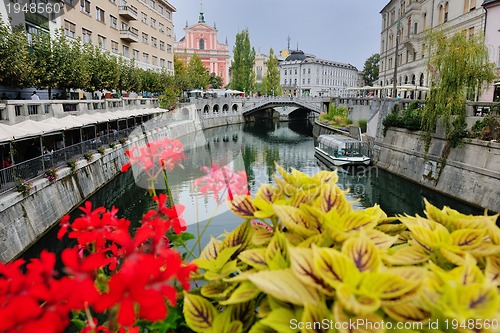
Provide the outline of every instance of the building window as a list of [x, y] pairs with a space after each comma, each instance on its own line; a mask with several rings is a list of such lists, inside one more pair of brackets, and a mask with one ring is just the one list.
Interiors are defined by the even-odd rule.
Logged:
[[135, 49], [133, 51], [133, 56], [134, 60], [139, 60], [139, 51]]
[[284, 75], [287, 75], [287, 70], [285, 68], [284, 72]]
[[308, 68], [308, 74], [311, 74], [311, 68]]
[[160, 59], [160, 67], [164, 68], [165, 66], [165, 59], [161, 58]]
[[164, 31], [164, 25], [161, 23], [159, 23], [159, 30], [162, 34]]
[[472, 11], [476, 8], [476, 0], [464, 0], [464, 13], [466, 13]]
[[153, 56], [152, 59], [152, 64], [155, 66], [159, 65], [158, 64], [158, 58], [155, 56]]
[[118, 54], [118, 43], [115, 41], [111, 41], [111, 48], [113, 53]]
[[171, 53], [170, 54], [172, 53], [172, 45], [171, 44], [167, 44], [167, 53]]
[[121, 30], [124, 31], [129, 31], [129, 27], [128, 24], [122, 21], [121, 24]]
[[141, 12], [142, 16], [142, 22], [146, 24], [147, 24], [147, 14], [143, 12]]
[[447, 22], [448, 20], [449, 4], [447, 1], [444, 6], [444, 19], [443, 17], [444, 22]]
[[157, 46], [157, 38], [153, 37], [151, 37], [151, 45], [156, 48]]
[[149, 38], [148, 34], [144, 33], [142, 33], [142, 41], [144, 44], [148, 44], [148, 38]]
[[128, 58], [129, 56], [129, 47], [124, 45], [122, 47], [122, 53], [123, 57]]
[[295, 68], [295, 75], [297, 75], [297, 68]]
[[90, 15], [90, 1], [88, 0], [80, 0], [80, 8], [81, 12], [83, 12], [89, 15]]
[[475, 29], [474, 27], [470, 27], [468, 30], [468, 39], [472, 39], [474, 37]]
[[160, 47], [160, 50], [164, 51], [165, 49], [165, 42], [164, 41], [160, 41], [160, 45], [159, 43]]
[[76, 25], [66, 20], [64, 20], [64, 30], [65, 36], [73, 38], [75, 38]]
[[84, 28], [82, 28], [82, 39], [83, 43], [87, 43], [92, 42], [92, 32]]
[[104, 23], [105, 23], [105, 14], [104, 10], [100, 9], [102, 8], [96, 7], [96, 19], [101, 22]]
[[106, 42], [106, 37], [99, 35], [98, 36], [98, 44], [101, 49], [106, 50], [107, 45]]
[[424, 13], [423, 16], [423, 30], [425, 31], [427, 27], [427, 13]]
[[117, 29], [117, 18], [111, 15], [110, 16], [110, 21], [109, 19], [110, 27], [116, 29]]
[[172, 61], [168, 61], [168, 67], [166, 68], [170, 69], [173, 69], [173, 62]]
[[204, 39], [200, 39], [199, 42], [199, 48], [200, 50], [204, 50], [205, 48], [205, 43]]
[[156, 29], [156, 20], [153, 18], [151, 18], [151, 27], [155, 29]]
[[145, 53], [143, 53], [143, 62], [145, 63], [149, 63], [149, 54]]
[[166, 34], [168, 37], [172, 37], [172, 29], [168, 27], [167, 28]]
[[287, 79], [284, 79], [284, 85], [288, 84], [287, 83]]
[[158, 11], [162, 16], [164, 14], [164, 10], [163, 6], [159, 5], [158, 6]]
[[310, 80], [311, 81], [309, 77], [307, 83], [310, 84]]
[[168, 9], [166, 9], [165, 12], [165, 16], [167, 19], [171, 19], [171, 11]]
[[156, 1], [154, 0], [150, 0], [150, 6], [152, 9], [156, 9]]

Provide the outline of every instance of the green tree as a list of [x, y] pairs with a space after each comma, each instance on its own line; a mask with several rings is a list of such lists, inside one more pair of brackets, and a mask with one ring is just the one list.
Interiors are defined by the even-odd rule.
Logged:
[[210, 76], [207, 69], [203, 64], [200, 57], [195, 53], [191, 58], [188, 65], [187, 70], [188, 79], [190, 84], [190, 88], [201, 88], [203, 89], [208, 87]]
[[378, 81], [379, 75], [379, 69], [380, 55], [378, 54], [373, 54], [365, 61], [363, 71], [363, 80], [365, 81], [366, 85], [372, 86], [374, 82]]
[[[473, 98], [474, 94], [479, 94], [484, 86], [490, 84], [495, 76], [493, 64], [488, 62], [488, 52], [482, 35], [468, 36], [461, 32], [449, 37], [441, 32], [437, 31], [430, 35], [431, 55], [428, 66], [431, 72], [430, 85], [431, 89], [422, 116], [422, 126], [426, 134], [428, 148], [430, 141], [430, 134], [434, 132], [439, 121], [443, 121], [448, 139], [464, 131], [466, 127], [465, 119], [466, 113], [466, 100]], [[455, 115], [452, 132], [450, 120]]]
[[174, 82], [175, 85], [177, 90], [182, 91], [186, 89], [190, 88], [188, 74], [186, 65], [184, 61], [176, 55], [174, 55], [174, 70], [175, 74], [174, 79], [175, 77]]
[[118, 59], [108, 52], [103, 52], [99, 46], [95, 46], [87, 42], [84, 47], [86, 52], [84, 56], [90, 57], [89, 66], [90, 79], [87, 89], [92, 91], [99, 90], [110, 90], [117, 89], [120, 77], [120, 68]]
[[214, 73], [210, 73], [209, 82], [210, 87], [214, 89], [219, 89], [223, 87], [224, 83], [222, 77], [219, 76]]
[[253, 69], [255, 61], [255, 49], [251, 47], [248, 29], [246, 29], [236, 35], [235, 47], [233, 48], [232, 77], [230, 87], [233, 89], [244, 91], [249, 96], [255, 89], [255, 74]]
[[121, 56], [118, 62], [120, 75], [119, 74], [118, 89], [121, 91], [133, 92], [137, 92], [141, 91], [142, 87], [141, 76], [140, 78], [141, 73], [139, 69], [135, 65], [133, 58], [126, 62]]
[[261, 94], [269, 96], [281, 96], [282, 90], [280, 83], [280, 76], [278, 66], [278, 59], [275, 55], [273, 50], [271, 47], [269, 58], [267, 62], [267, 71], [265, 76], [264, 76], [261, 88]]
[[32, 73], [26, 34], [24, 29], [15, 28], [12, 30], [0, 21], [0, 85], [19, 87], [31, 86], [32, 82], [31, 77]]

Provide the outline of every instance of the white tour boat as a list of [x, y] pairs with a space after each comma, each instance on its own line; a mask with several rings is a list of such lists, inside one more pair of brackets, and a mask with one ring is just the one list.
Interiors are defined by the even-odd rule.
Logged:
[[342, 135], [329, 135], [320, 135], [317, 140], [315, 151], [316, 155], [325, 161], [336, 166], [356, 166], [369, 165], [371, 161], [369, 155], [369, 147], [367, 143]]

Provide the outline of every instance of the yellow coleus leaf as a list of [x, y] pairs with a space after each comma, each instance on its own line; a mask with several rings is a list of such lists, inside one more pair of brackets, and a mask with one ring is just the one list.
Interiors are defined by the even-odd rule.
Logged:
[[446, 212], [446, 210], [441, 210], [429, 203], [427, 199], [425, 198], [424, 197], [425, 209], [425, 213], [428, 218], [443, 225], [444, 226], [449, 230], [455, 230], [456, 226], [454, 222], [454, 218], [449, 216]]
[[351, 313], [358, 315], [364, 315], [376, 312], [380, 308], [381, 302], [377, 296], [373, 294], [362, 292], [351, 286], [344, 284], [342, 284], [337, 287], [336, 292], [337, 299], [339, 300], [343, 307], [345, 309]]
[[215, 317], [217, 316], [217, 312], [214, 306], [206, 299], [200, 296], [195, 295], [184, 292], [184, 299], [183, 312], [187, 325], [194, 331], [200, 333], [211, 332], [214, 324]]
[[376, 226], [377, 222], [377, 218], [358, 210], [354, 211], [348, 213], [341, 216], [338, 222], [338, 226], [341, 230], [346, 231], [350, 231], [363, 229], [368, 230], [372, 229]]
[[294, 273], [300, 280], [306, 284], [318, 289], [327, 295], [332, 296], [334, 295], [334, 292], [330, 285], [325, 282], [314, 268], [314, 254], [312, 249], [306, 248], [290, 248], [290, 254], [291, 268]]
[[262, 291], [267, 294], [284, 301], [297, 305], [303, 306], [307, 304], [315, 305], [323, 302], [322, 298], [318, 292], [313, 288], [302, 283], [294, 274], [291, 269], [283, 269], [285, 270], [261, 271], [249, 276], [249, 280]]
[[[243, 323], [243, 331], [248, 332], [249, 327], [252, 325], [256, 316], [256, 303], [254, 299], [250, 301], [227, 306], [225, 310], [231, 313], [231, 321], [237, 320]], [[258, 309], [261, 310], [263, 302], [260, 302]]]
[[358, 270], [355, 264], [351, 261], [349, 257], [342, 253], [334, 249], [326, 248], [320, 248], [313, 246], [314, 259], [313, 263], [315, 271], [324, 281], [332, 287], [335, 288], [341, 284], [345, 283], [352, 286], [357, 286], [362, 274]]
[[[338, 325], [338, 333], [384, 333], [385, 331], [383, 323], [384, 321], [380, 316], [374, 313], [370, 313], [362, 315], [356, 316], [349, 316], [345, 313], [341, 303], [336, 301], [333, 307], [333, 313], [334, 321], [338, 323], [346, 323], [346, 325]], [[355, 328], [347, 324], [351, 322], [357, 323], [359, 319], [360, 322], [368, 322], [372, 325], [356, 325]]]
[[412, 237], [419, 245], [424, 247], [428, 251], [433, 251], [434, 248], [438, 248], [443, 243], [447, 243], [449, 236], [448, 231], [444, 227], [436, 224], [436, 228], [432, 229], [419, 225], [406, 225], [411, 232]]
[[[319, 181], [312, 178], [304, 173], [297, 170], [298, 169], [291, 168], [291, 173], [287, 173], [282, 167], [275, 163], [278, 172], [286, 183], [296, 189], [307, 189], [315, 187], [322, 184]], [[290, 196], [289, 193], [286, 193], [287, 196]]]
[[497, 257], [491, 256], [486, 258], [486, 265], [484, 273], [487, 282], [493, 284], [491, 285], [500, 286], [500, 257]]
[[222, 241], [220, 245], [220, 252], [227, 248], [232, 248], [237, 247], [237, 251], [231, 256], [231, 259], [235, 259], [238, 254], [242, 251], [246, 249], [251, 245], [251, 241], [253, 232], [250, 221], [248, 220], [242, 223], [235, 229], [228, 234]]
[[372, 243], [379, 249], [386, 249], [390, 248], [395, 244], [398, 239], [398, 236], [391, 236], [383, 232], [378, 230], [372, 229], [373, 230], [368, 230], [367, 229], [366, 234]]
[[461, 229], [455, 231], [451, 233], [449, 241], [451, 245], [457, 246], [461, 249], [466, 250], [471, 249], [476, 247], [483, 242], [485, 235], [485, 230], [469, 229]]
[[224, 264], [220, 270], [214, 271], [206, 271], [204, 275], [204, 278], [209, 281], [214, 281], [221, 280], [227, 277], [231, 274], [237, 271], [237, 262], [235, 259]]
[[428, 253], [423, 247], [417, 246], [409, 246], [408, 244], [404, 244], [396, 247], [392, 249], [388, 253], [383, 256], [383, 261], [388, 264], [395, 265], [414, 265], [423, 263], [428, 261], [430, 257]]
[[360, 290], [365, 293], [372, 295], [374, 295], [383, 300], [390, 300], [398, 298], [398, 299], [402, 298], [406, 294], [414, 290], [418, 287], [419, 283], [405, 279], [395, 274], [383, 272], [376, 273], [370, 273], [364, 276], [360, 286]]
[[220, 299], [218, 300], [224, 299], [228, 296], [235, 287], [235, 285], [218, 281], [215, 283], [211, 282], [205, 285], [200, 289], [201, 295], [207, 298], [216, 299]]
[[301, 331], [303, 333], [335, 332], [334, 328], [331, 324], [331, 314], [330, 312], [324, 303], [314, 306], [305, 305], [301, 320], [304, 325]]
[[357, 267], [360, 272], [369, 271], [377, 271], [381, 261], [378, 251], [376, 247], [367, 236], [365, 232], [362, 230], [359, 237], [354, 237], [346, 240], [343, 244], [342, 249], [342, 253], [352, 260]]
[[215, 239], [212, 235], [208, 244], [207, 244], [201, 253], [199, 257], [199, 258], [203, 259], [208, 260], [216, 259], [217, 258], [220, 247], [221, 241], [216, 239]]
[[313, 217], [307, 214], [298, 208], [290, 206], [278, 205], [273, 205], [274, 210], [280, 221], [286, 227], [292, 231], [302, 236], [308, 237], [318, 233], [320, 229], [319, 224]]
[[218, 302], [222, 305], [229, 305], [248, 302], [256, 297], [260, 292], [255, 286], [254, 284], [249, 281], [244, 281], [232, 292], [230, 297], [225, 301]]
[[389, 235], [396, 236], [397, 236], [406, 229], [405, 225], [400, 223], [394, 224], [384, 224], [380, 225], [380, 223], [374, 228], [377, 230]]
[[297, 320], [296, 314], [293, 310], [284, 308], [279, 308], [274, 310], [269, 313], [267, 317], [263, 318], [260, 323], [269, 327], [275, 332], [298, 332], [301, 331], [290, 326], [293, 322]]
[[492, 256], [498, 256], [500, 253], [500, 245], [496, 245], [491, 242], [487, 241], [486, 241], [473, 248], [468, 251], [470, 253], [475, 257], [478, 258]]
[[443, 258], [456, 265], [463, 265], [465, 261], [466, 252], [456, 247], [446, 244], [442, 244], [442, 245], [439, 249], [439, 251]]
[[265, 269], [267, 268], [266, 255], [266, 249], [264, 248], [259, 248], [255, 249], [252, 249], [241, 252], [238, 256], [239, 259], [245, 263], [259, 270]]
[[231, 258], [236, 252], [239, 248], [239, 245], [231, 248], [226, 248], [223, 250], [219, 250], [215, 259], [210, 256], [206, 257], [210, 259], [201, 258], [201, 257], [192, 261], [198, 266], [198, 268], [214, 272], [219, 272], [222, 268]]
[[338, 181], [338, 175], [336, 170], [332, 171], [324, 170], [315, 173], [312, 178], [322, 184], [336, 184]]
[[253, 213], [253, 214], [255, 218], [263, 220], [275, 216], [274, 210], [271, 203], [261, 198], [256, 198], [252, 200], [252, 203], [257, 210]]
[[269, 184], [264, 184], [260, 186], [255, 195], [255, 199], [259, 199], [264, 201], [270, 204], [274, 203], [274, 202], [278, 197], [278, 189], [273, 186]]
[[427, 310], [423, 307], [419, 305], [412, 301], [407, 301], [407, 302], [390, 305], [382, 305], [382, 308], [387, 315], [392, 319], [399, 322], [419, 322], [428, 323], [428, 322], [432, 315], [432, 313]]
[[351, 205], [346, 198], [344, 193], [338, 186], [331, 184], [326, 184], [321, 187], [321, 191], [315, 202], [315, 207], [318, 207], [322, 212], [327, 213], [333, 210], [337, 211], [341, 215], [349, 212], [352, 210]]
[[252, 243], [255, 245], [265, 245], [269, 243], [273, 236], [273, 232], [268, 230], [267, 228], [261, 227], [254, 227], [254, 232], [252, 236]]
[[264, 324], [260, 321], [257, 321], [255, 324], [254, 323], [250, 329], [249, 333], [276, 333], [277, 331], [270, 327]]
[[439, 301], [440, 308], [442, 309], [443, 315], [460, 320], [465, 320], [471, 318], [492, 319], [494, 315], [498, 312], [499, 302], [499, 296], [497, 288], [495, 286], [477, 283], [467, 284], [467, 285], [447, 283], [443, 289], [442, 295]]
[[254, 214], [258, 209], [253, 205], [252, 200], [253, 199], [249, 196], [235, 195], [233, 200], [228, 202], [229, 207], [232, 212], [236, 215], [245, 219], [250, 219], [254, 218]]
[[289, 256], [287, 240], [284, 234], [280, 232], [275, 232], [270, 242], [266, 249], [265, 257], [268, 267], [272, 270], [288, 268], [289, 266]]
[[459, 283], [465, 285], [476, 283], [483, 283], [485, 279], [483, 274], [481, 270], [476, 266], [476, 260], [469, 254], [465, 254], [464, 264], [455, 268], [448, 272], [448, 276]]

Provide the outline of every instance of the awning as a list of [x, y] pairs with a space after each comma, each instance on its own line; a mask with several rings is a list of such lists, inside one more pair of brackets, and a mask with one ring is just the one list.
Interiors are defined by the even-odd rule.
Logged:
[[18, 128], [19, 129], [26, 130], [32, 133], [37, 133], [37, 135], [41, 135], [49, 133], [57, 134], [53, 132], [56, 132], [61, 131], [61, 127], [58, 125], [43, 123], [39, 121], [34, 121], [29, 119], [11, 126], [14, 128]]
[[31, 131], [16, 127], [2, 124], [0, 122], [0, 142], [10, 141], [23, 138], [31, 137], [39, 135], [37, 131]]

